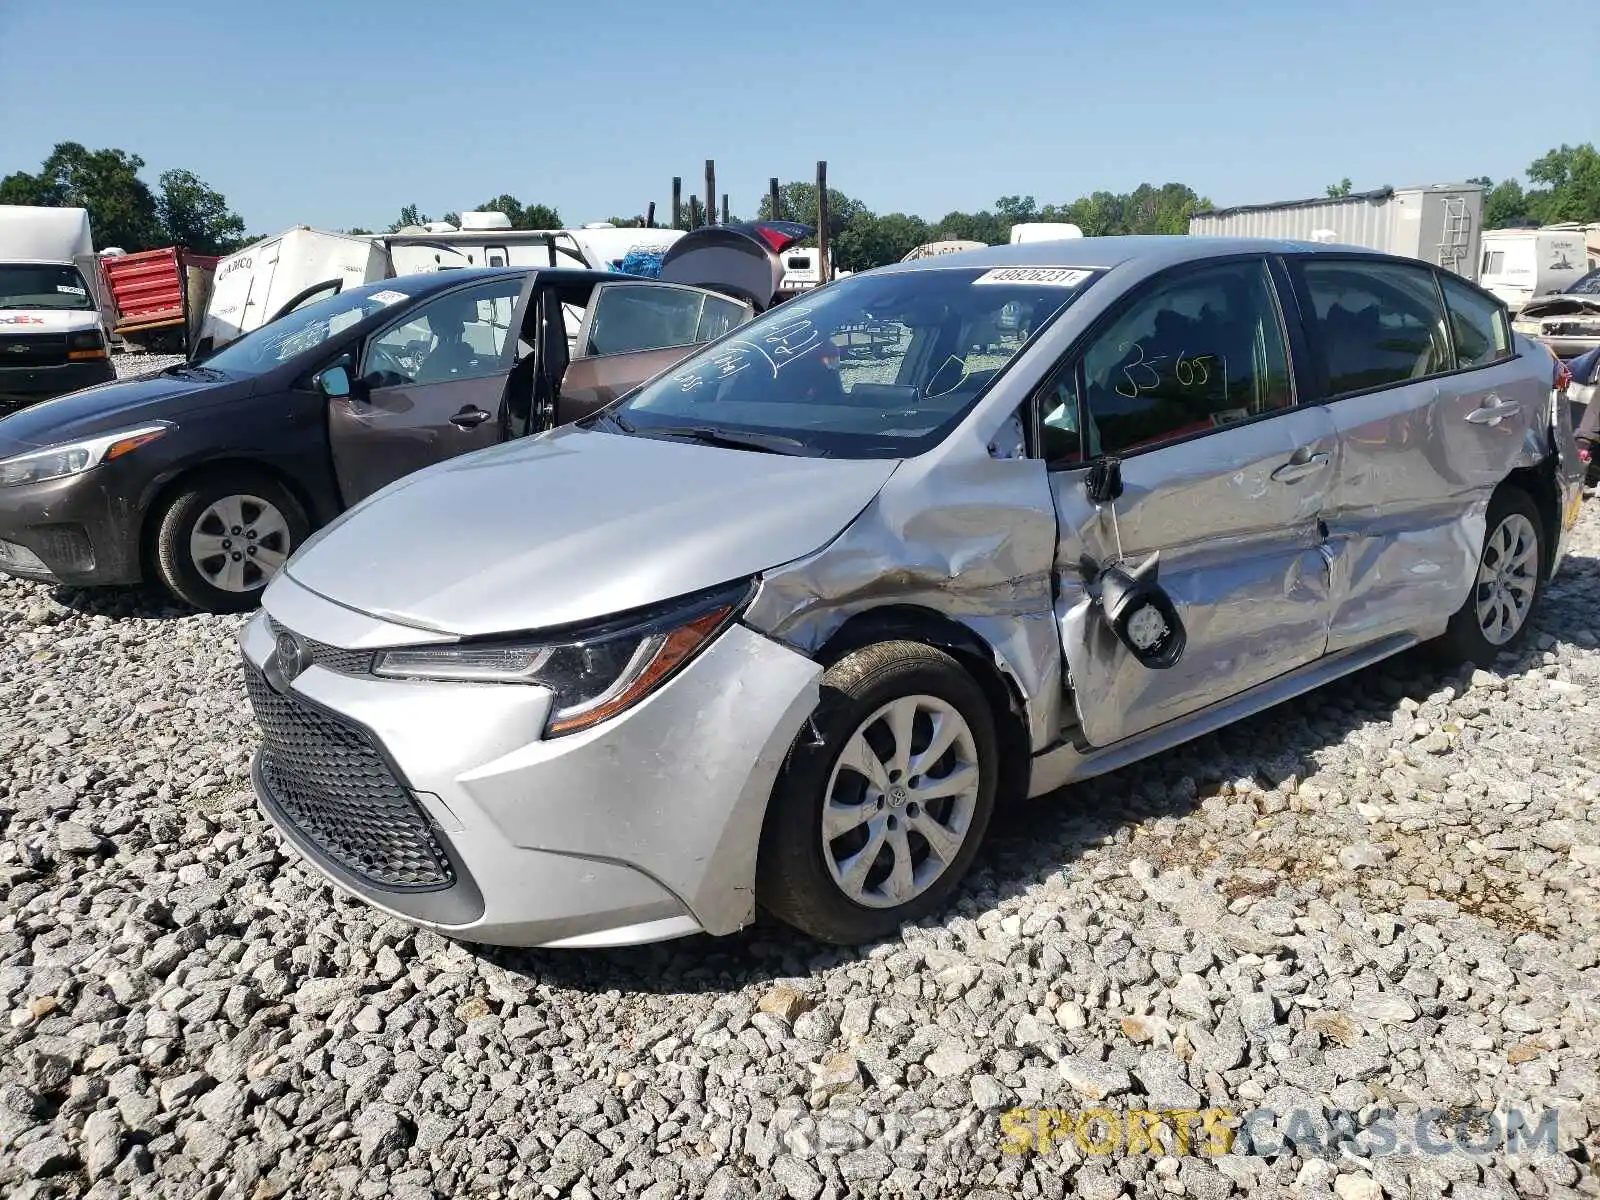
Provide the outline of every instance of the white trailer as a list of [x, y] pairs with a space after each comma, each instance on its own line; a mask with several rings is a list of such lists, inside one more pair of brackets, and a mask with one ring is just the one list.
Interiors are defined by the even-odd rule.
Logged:
[[1320, 198], [1210, 210], [1192, 215], [1189, 232], [1193, 236], [1261, 237], [1353, 245], [1420, 259], [1476, 281], [1479, 275], [1482, 232], [1483, 188], [1478, 184], [1462, 183], [1381, 189], [1333, 198]]
[[1054, 241], [1084, 237], [1080, 226], [1066, 222], [1019, 222], [1010, 227], [1009, 244], [1019, 244]]
[[1512, 313], [1519, 312], [1531, 300], [1563, 290], [1590, 270], [1584, 230], [1576, 225], [1566, 227], [1488, 230], [1483, 235], [1479, 282], [1503, 301]]
[[384, 247], [369, 237], [322, 231], [301, 226], [255, 243], [219, 261], [205, 317], [200, 326], [196, 352], [203, 355], [266, 323], [288, 306], [333, 294], [340, 288], [389, 277], [393, 273]]

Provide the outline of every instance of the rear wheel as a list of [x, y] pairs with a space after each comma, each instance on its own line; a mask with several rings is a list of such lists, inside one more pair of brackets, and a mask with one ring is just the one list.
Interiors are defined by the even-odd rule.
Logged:
[[1519, 488], [1507, 486], [1498, 491], [1488, 506], [1486, 533], [1472, 587], [1465, 602], [1433, 649], [1445, 659], [1487, 665], [1500, 653], [1516, 648], [1526, 634], [1533, 609], [1541, 591], [1545, 535], [1543, 520], [1532, 498]]
[[162, 516], [156, 536], [156, 566], [162, 582], [176, 597], [205, 612], [245, 611], [256, 606], [262, 590], [308, 533], [308, 521], [300, 504], [285, 486], [263, 473], [230, 471], [204, 475], [188, 483], [169, 503]]
[[763, 833], [756, 894], [764, 909], [804, 932], [827, 942], [854, 944], [884, 938], [942, 906], [968, 870], [986, 832], [994, 805], [999, 764], [996, 726], [983, 691], [952, 657], [920, 643], [887, 641], [853, 652], [825, 674], [818, 709], [792, 748], [773, 795]]

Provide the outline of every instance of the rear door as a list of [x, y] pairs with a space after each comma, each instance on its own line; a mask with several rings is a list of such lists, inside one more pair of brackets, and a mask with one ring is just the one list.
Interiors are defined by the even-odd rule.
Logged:
[[595, 289], [573, 342], [574, 351], [562, 379], [555, 423], [564, 425], [604, 406], [673, 365], [694, 349], [749, 321], [755, 313], [751, 304], [703, 289], [650, 281], [603, 283]]
[[[352, 505], [396, 479], [435, 462], [492, 445], [504, 436], [507, 376], [517, 353], [517, 336], [535, 276], [528, 273], [453, 290], [410, 308], [368, 339], [360, 354], [356, 395], [330, 401], [329, 428], [335, 466], [345, 505]], [[404, 279], [396, 279], [393, 293], [403, 299]]]
[[[1039, 397], [1040, 441], [1058, 514], [1057, 617], [1081, 740], [1104, 747], [1219, 701], [1317, 659], [1325, 650], [1329, 620], [1329, 577], [1319, 522], [1333, 489], [1336, 442], [1331, 415], [1321, 407], [1296, 406], [1287, 328], [1272, 273], [1265, 259], [1251, 257], [1205, 263], [1166, 273], [1139, 288], [1090, 333]], [[1082, 561], [1140, 563], [1159, 552], [1159, 578], [1178, 608], [1187, 630], [1187, 652], [1170, 670], [1142, 667], [1093, 610], [1083, 582]], [[1085, 494], [1086, 464], [1105, 454], [1122, 457], [1123, 497], [1099, 512]]]
[[[1513, 378], [1495, 371], [1457, 373], [1439, 273], [1422, 263], [1316, 254], [1292, 262], [1321, 388], [1338, 430], [1340, 469], [1327, 522], [1334, 583], [1330, 652], [1436, 626], [1460, 606], [1477, 566], [1488, 493], [1508, 469], [1525, 426], [1502, 397], [1491, 399], [1497, 384], [1514, 387]], [[1473, 413], [1489, 404], [1494, 413]]]

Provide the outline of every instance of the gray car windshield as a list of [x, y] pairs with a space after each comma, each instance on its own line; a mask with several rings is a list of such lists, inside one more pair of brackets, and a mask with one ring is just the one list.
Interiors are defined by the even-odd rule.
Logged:
[[203, 361], [205, 368], [236, 375], [253, 375], [268, 371], [343, 333], [369, 316], [409, 300], [411, 296], [395, 286], [403, 281], [390, 280], [345, 291], [294, 310], [240, 337]]
[[601, 418], [633, 434], [684, 438], [784, 453], [806, 453], [853, 458], [910, 456], [927, 450], [947, 436], [1035, 333], [1067, 307], [1096, 277], [1087, 268], [937, 268], [851, 277], [772, 309], [646, 385]]
[[57, 309], [92, 310], [95, 304], [83, 277], [76, 268], [66, 265], [36, 264], [0, 264], [0, 309]]

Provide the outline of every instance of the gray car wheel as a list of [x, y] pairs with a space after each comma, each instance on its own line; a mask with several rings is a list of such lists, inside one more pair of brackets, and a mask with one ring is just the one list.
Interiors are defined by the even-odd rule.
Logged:
[[1498, 491], [1488, 507], [1485, 536], [1469, 594], [1434, 648], [1439, 657], [1449, 661], [1488, 665], [1501, 653], [1514, 649], [1524, 639], [1543, 586], [1546, 532], [1544, 520], [1530, 495], [1508, 484]]
[[188, 481], [164, 509], [156, 536], [156, 566], [162, 582], [176, 597], [206, 612], [242, 611], [256, 606], [263, 590], [310, 531], [302, 506], [285, 486], [267, 475], [253, 471], [217, 472]]

